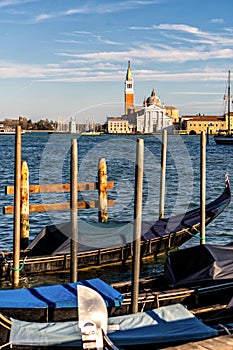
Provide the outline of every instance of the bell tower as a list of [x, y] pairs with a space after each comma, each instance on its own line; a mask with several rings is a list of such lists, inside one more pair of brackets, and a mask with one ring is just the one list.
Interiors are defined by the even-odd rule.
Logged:
[[132, 73], [130, 65], [130, 61], [128, 61], [128, 66], [126, 74], [125, 85], [124, 93], [125, 99], [125, 113], [127, 116], [128, 112], [128, 109], [134, 107], [134, 86]]

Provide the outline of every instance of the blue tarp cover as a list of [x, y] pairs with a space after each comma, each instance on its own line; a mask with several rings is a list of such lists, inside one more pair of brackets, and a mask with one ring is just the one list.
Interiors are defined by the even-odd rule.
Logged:
[[[136, 345], [166, 343], [178, 341], [190, 341], [212, 337], [218, 334], [216, 330], [210, 327], [205, 325], [184, 307], [180, 304], [161, 307], [153, 310], [140, 313], [128, 315], [109, 318], [108, 325], [117, 325], [118, 330], [108, 331], [108, 336], [117, 346], [132, 345]], [[10, 342], [14, 345], [41, 346], [51, 345], [70, 346], [81, 346], [81, 335], [78, 323], [74, 321], [70, 322], [34, 323], [22, 321], [12, 319], [12, 324], [10, 338]]]
[[120, 306], [123, 300], [123, 295], [115, 289], [110, 286], [99, 278], [92, 279], [73, 283], [39, 287], [23, 289], [9, 290], [0, 290], [0, 308], [46, 308], [50, 307], [59, 308], [70, 308], [77, 307], [77, 285], [80, 284], [91, 288], [98, 292], [103, 298], [107, 306]]

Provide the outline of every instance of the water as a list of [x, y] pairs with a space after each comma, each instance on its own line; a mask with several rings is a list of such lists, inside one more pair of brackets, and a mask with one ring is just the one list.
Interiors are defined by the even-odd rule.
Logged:
[[[114, 181], [115, 185], [114, 190], [109, 191], [109, 196], [115, 200], [114, 207], [109, 208], [109, 220], [115, 221], [133, 221], [134, 201], [134, 184], [137, 136], [103, 135], [96, 137], [89, 137], [65, 134], [27, 133], [22, 136], [22, 159], [27, 161], [30, 173], [30, 184], [49, 183], [70, 183], [70, 148], [72, 138], [78, 138], [79, 181], [97, 181], [98, 162], [100, 157], [104, 157], [107, 163], [108, 173], [108, 181]], [[165, 212], [165, 217], [182, 213], [199, 205], [200, 201], [200, 136], [168, 135]], [[139, 136], [144, 139], [144, 175], [143, 198], [143, 220], [153, 220], [158, 218], [159, 212], [160, 172], [161, 148], [161, 136], [148, 136]], [[14, 136], [6, 135], [0, 135], [2, 158], [0, 165], [0, 201], [1, 205], [0, 216], [0, 251], [12, 250], [13, 240], [13, 215], [2, 215], [2, 208], [6, 205], [13, 205], [13, 196], [5, 195], [4, 190], [5, 186], [13, 185], [14, 177]], [[233, 147], [215, 144], [214, 140], [210, 137], [206, 152], [206, 202], [210, 201], [217, 197], [223, 190], [225, 173], [229, 173], [230, 182], [233, 175]], [[226, 244], [232, 242], [232, 204], [225, 211], [206, 228], [206, 243], [217, 244]], [[51, 212], [47, 213], [30, 213], [30, 241], [34, 238], [44, 226], [53, 223], [59, 223], [69, 220], [70, 212]], [[38, 194], [30, 196], [30, 203], [48, 203], [69, 201], [69, 193], [53, 193], [51, 194]], [[79, 210], [79, 220], [90, 221], [98, 221], [98, 214], [96, 209]], [[79, 194], [79, 200], [97, 199], [96, 193], [83, 192]], [[198, 244], [199, 240], [194, 237], [185, 245], [188, 246]], [[118, 274], [114, 279], [120, 279]]]

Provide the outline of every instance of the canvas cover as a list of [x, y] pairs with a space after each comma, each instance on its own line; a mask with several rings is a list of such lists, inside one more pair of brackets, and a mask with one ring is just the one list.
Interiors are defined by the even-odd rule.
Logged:
[[164, 274], [172, 285], [176, 287], [183, 285], [186, 285], [210, 281], [216, 281], [220, 280], [225, 281], [233, 278], [233, 244], [225, 245], [226, 246], [205, 244], [206, 245], [200, 245], [176, 251], [169, 254], [165, 263], [164, 270]]
[[[152, 344], [166, 343], [178, 341], [188, 341], [209, 338], [217, 335], [217, 331], [214, 329], [205, 325], [200, 321], [182, 305], [178, 304], [163, 307], [145, 312], [123, 316], [109, 318], [108, 323], [109, 327], [114, 325], [114, 329], [119, 328], [116, 330], [108, 330], [108, 336], [116, 346]], [[35, 323], [20, 321], [12, 319], [12, 324], [10, 336], [10, 342], [14, 345], [43, 346], [44, 345], [77, 346], [81, 346], [81, 334], [78, 326], [78, 322]]]
[[56, 308], [70, 308], [77, 307], [77, 285], [83, 285], [91, 288], [98, 292], [101, 295], [105, 302], [107, 307], [112, 306], [120, 306], [123, 300], [123, 295], [115, 289], [100, 279], [96, 278], [94, 279], [86, 280], [73, 283], [64, 284], [30, 288], [24, 289], [0, 290], [0, 309], [9, 308], [49, 308], [47, 307]]

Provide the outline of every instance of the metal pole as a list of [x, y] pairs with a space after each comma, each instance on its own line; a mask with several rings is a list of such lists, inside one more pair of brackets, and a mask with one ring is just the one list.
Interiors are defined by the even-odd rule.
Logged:
[[75, 283], [78, 279], [78, 256], [77, 258], [78, 250], [78, 203], [77, 205], [78, 199], [77, 185], [78, 177], [78, 159], [77, 144], [77, 140], [73, 138], [71, 146], [71, 176], [70, 197], [71, 217], [72, 235], [71, 239], [70, 248], [70, 281]]
[[206, 193], [206, 136], [204, 131], [202, 131], [201, 136], [201, 175], [200, 186], [201, 184], [200, 192], [200, 196], [201, 206], [200, 204], [201, 210], [201, 221], [200, 240], [200, 244], [205, 244], [205, 217], [206, 215], [205, 211]]
[[21, 168], [21, 219], [20, 240], [20, 247], [21, 249], [25, 249], [28, 245], [29, 235], [29, 173], [28, 166], [26, 161], [22, 161]]
[[133, 253], [132, 278], [132, 284], [131, 303], [132, 313], [138, 313], [138, 301], [139, 287], [140, 265], [140, 250], [141, 236], [142, 214], [142, 207], [143, 185], [143, 174], [144, 152], [144, 139], [137, 139], [136, 163], [135, 184], [135, 191], [134, 214], [134, 230]]
[[13, 286], [17, 288], [19, 285], [19, 269], [20, 249], [20, 197], [21, 175], [21, 157], [22, 149], [21, 151], [22, 146], [21, 141], [21, 126], [17, 126], [16, 130], [15, 143], [15, 161], [14, 184], [14, 226], [13, 249]]
[[159, 219], [163, 219], [164, 217], [164, 213], [165, 195], [165, 190], [166, 172], [166, 163], [167, 145], [167, 131], [165, 130], [163, 130], [162, 141], [162, 145], [161, 164], [161, 170], [160, 189], [160, 196], [159, 215]]
[[107, 169], [106, 162], [104, 158], [100, 158], [99, 161], [98, 175], [99, 195], [99, 222], [107, 222], [108, 220], [108, 201], [107, 194], [108, 196], [107, 187]]

